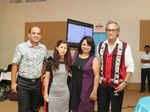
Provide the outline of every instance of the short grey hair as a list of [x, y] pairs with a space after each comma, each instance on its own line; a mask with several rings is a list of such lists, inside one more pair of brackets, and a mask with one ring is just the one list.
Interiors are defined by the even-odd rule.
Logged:
[[120, 33], [120, 24], [119, 26], [118, 22], [111, 20], [107, 22], [105, 30], [106, 30], [109, 24], [114, 24], [118, 26], [118, 30]]

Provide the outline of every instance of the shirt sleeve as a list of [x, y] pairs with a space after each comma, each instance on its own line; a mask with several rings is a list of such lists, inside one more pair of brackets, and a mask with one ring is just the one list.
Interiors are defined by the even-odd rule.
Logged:
[[46, 47], [45, 50], [45, 59], [48, 59], [48, 51]]
[[125, 51], [125, 60], [126, 72], [134, 72], [134, 63], [132, 54], [131, 49], [129, 45], [127, 45], [127, 47]]
[[19, 63], [21, 59], [22, 53], [21, 54], [21, 49], [18, 45], [16, 48], [16, 50], [14, 54], [13, 61], [11, 62], [18, 64], [19, 64]]

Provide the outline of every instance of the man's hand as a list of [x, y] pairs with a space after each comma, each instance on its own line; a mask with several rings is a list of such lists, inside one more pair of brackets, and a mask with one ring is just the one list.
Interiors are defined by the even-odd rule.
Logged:
[[18, 65], [15, 63], [12, 64], [11, 77], [11, 88], [13, 92], [17, 92], [16, 88], [17, 86], [16, 80], [16, 76], [18, 69]]
[[117, 88], [116, 87], [114, 92], [116, 93], [121, 91], [127, 87], [125, 86], [127, 86], [125, 82], [124, 81], [120, 84], [119, 85]]
[[13, 92], [17, 92], [16, 88], [17, 86], [17, 84], [16, 83], [12, 83], [11, 86], [11, 88]]

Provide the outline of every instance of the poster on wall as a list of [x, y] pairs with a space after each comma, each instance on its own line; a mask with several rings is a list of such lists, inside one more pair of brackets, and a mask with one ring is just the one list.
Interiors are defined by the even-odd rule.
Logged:
[[101, 42], [102, 42], [106, 40], [107, 38], [107, 36], [105, 32], [94, 32], [93, 35], [93, 37], [95, 45], [95, 56], [97, 53], [97, 47], [100, 41]]

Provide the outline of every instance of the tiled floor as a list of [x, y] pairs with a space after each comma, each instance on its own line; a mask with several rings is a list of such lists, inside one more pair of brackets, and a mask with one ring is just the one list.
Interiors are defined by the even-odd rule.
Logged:
[[134, 109], [137, 103], [140, 98], [146, 96], [150, 96], [150, 93], [149, 92], [141, 93], [140, 94], [139, 90], [128, 90], [125, 92], [123, 105], [122, 109], [122, 112], [134, 112]]
[[[135, 107], [137, 103], [139, 98], [146, 96], [150, 96], [150, 93], [147, 92], [143, 93], [139, 93], [139, 91], [135, 90], [127, 90], [124, 96], [124, 99], [122, 112], [134, 112], [134, 107]], [[17, 112], [17, 102], [6, 100], [7, 101], [0, 102], [0, 112]]]

